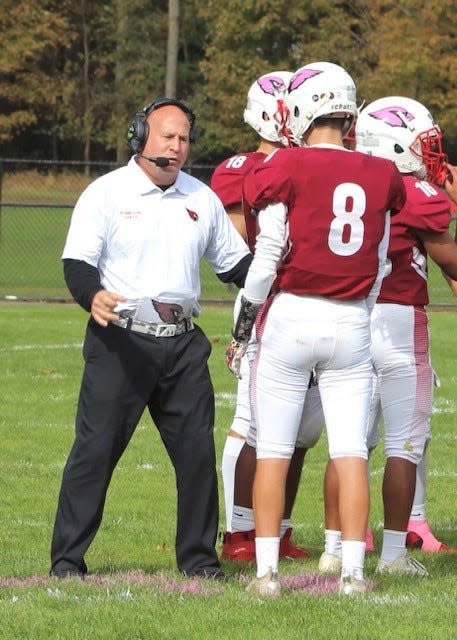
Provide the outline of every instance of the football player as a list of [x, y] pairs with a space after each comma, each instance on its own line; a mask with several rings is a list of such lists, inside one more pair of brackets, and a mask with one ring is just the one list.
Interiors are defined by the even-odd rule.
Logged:
[[[256, 164], [263, 161], [268, 154], [289, 144], [285, 129], [287, 110], [284, 99], [289, 82], [293, 74], [286, 71], [273, 71], [258, 78], [249, 88], [243, 120], [254, 129], [260, 138], [256, 151], [239, 153], [223, 161], [216, 167], [211, 180], [211, 187], [221, 199], [232, 222], [254, 252], [257, 231], [256, 218], [242, 207], [242, 186], [244, 178]], [[222, 558], [237, 561], [255, 561], [255, 535], [252, 505], [252, 485], [255, 468], [255, 434], [252, 430], [248, 438], [251, 416], [249, 397], [249, 363], [256, 351], [255, 335], [251, 338], [246, 355], [241, 359], [235, 413], [223, 450], [222, 467], [226, 521], [226, 530], [223, 535]], [[287, 493], [285, 510], [281, 525], [280, 558], [298, 559], [311, 557], [307, 550], [296, 546], [291, 539], [292, 530], [291, 517], [306, 451], [316, 443], [322, 430], [323, 418], [318, 388], [314, 385], [309, 394], [287, 481]]]
[[[434, 538], [425, 519], [426, 456], [424, 452], [430, 437], [430, 423], [434, 374], [430, 361], [429, 331], [426, 307], [429, 301], [427, 287], [427, 256], [431, 257], [451, 280], [457, 277], [457, 245], [449, 234], [450, 212], [449, 199], [435, 184], [444, 185], [448, 171], [447, 159], [442, 150], [442, 135], [426, 106], [410, 98], [394, 96], [379, 99], [366, 106], [359, 115], [356, 126], [356, 148], [363, 153], [392, 160], [402, 174], [408, 199], [399, 214], [392, 219], [388, 256], [389, 267], [371, 316], [372, 355], [376, 376], [376, 388], [373, 398], [367, 446], [372, 450], [379, 440], [381, 414], [384, 422], [386, 460], [383, 483], [384, 523], [382, 550], [376, 571], [427, 576], [427, 568], [407, 554], [408, 534], [426, 551], [455, 551]], [[338, 558], [338, 526], [334, 470], [331, 461], [326, 476], [326, 546], [319, 563], [320, 570], [333, 573], [342, 562]]]
[[311, 372], [316, 372], [325, 418], [329, 449], [337, 473], [342, 537], [341, 594], [365, 593], [364, 562], [369, 496], [367, 469], [366, 426], [372, 390], [369, 308], [375, 303], [380, 284], [387, 250], [390, 212], [402, 209], [406, 192], [400, 175], [393, 163], [345, 149], [343, 140], [357, 113], [355, 84], [343, 67], [327, 62], [316, 62], [298, 69], [290, 83], [286, 101], [289, 111], [289, 128], [297, 147], [277, 150], [244, 179], [244, 197], [258, 215], [259, 228], [254, 257], [247, 278], [233, 332], [242, 353], [255, 320], [258, 347], [251, 371], [251, 405], [257, 434], [256, 451], [257, 461], [253, 493], [256, 536], [256, 577], [248, 586], [248, 592], [272, 597], [280, 594], [278, 575], [280, 521], [284, 510], [286, 478], [294, 448]]

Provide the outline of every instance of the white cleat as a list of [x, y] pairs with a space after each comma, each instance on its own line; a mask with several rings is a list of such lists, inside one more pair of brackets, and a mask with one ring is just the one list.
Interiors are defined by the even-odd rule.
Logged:
[[409, 556], [406, 552], [391, 562], [387, 562], [381, 559], [378, 562], [376, 570], [377, 573], [385, 573], [418, 576], [428, 576], [429, 573], [425, 566], [415, 559]]
[[340, 578], [339, 589], [339, 595], [346, 595], [357, 596], [365, 594], [366, 590], [366, 582], [362, 579], [358, 579], [351, 575], [347, 575]]
[[341, 571], [342, 565], [342, 558], [334, 554], [328, 553], [324, 551], [321, 555], [319, 560], [318, 567], [318, 571], [323, 574], [334, 575], [339, 575]]
[[257, 577], [250, 582], [246, 589], [246, 592], [253, 595], [257, 595], [267, 597], [278, 597], [281, 592], [281, 588], [278, 577], [278, 573], [270, 570], [267, 574], [261, 577]]

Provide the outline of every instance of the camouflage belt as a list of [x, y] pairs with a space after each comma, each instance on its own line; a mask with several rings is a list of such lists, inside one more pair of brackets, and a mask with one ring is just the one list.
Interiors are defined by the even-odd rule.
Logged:
[[151, 323], [130, 319], [132, 318], [121, 318], [118, 320], [112, 321], [113, 324], [124, 329], [144, 334], [151, 335], [155, 337], [172, 337], [180, 335], [194, 329], [194, 326], [192, 320], [186, 318], [174, 324], [164, 323]]

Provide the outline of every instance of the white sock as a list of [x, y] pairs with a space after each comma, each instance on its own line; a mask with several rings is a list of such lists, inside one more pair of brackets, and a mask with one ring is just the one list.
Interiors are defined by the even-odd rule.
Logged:
[[282, 519], [280, 527], [280, 537], [282, 538], [287, 530], [292, 527], [292, 524], [290, 519]]
[[325, 529], [325, 546], [324, 548], [326, 553], [341, 557], [342, 553], [342, 548], [341, 531], [331, 530]]
[[233, 509], [231, 525], [231, 531], [234, 532], [246, 531], [250, 531], [255, 529], [254, 515], [253, 508], [241, 507], [237, 505], [233, 505]]
[[381, 555], [381, 560], [388, 562], [392, 562], [405, 553], [405, 549], [407, 532], [383, 529], [383, 539]]
[[410, 520], [419, 520], [423, 521], [426, 520], [426, 508], [425, 503], [426, 503], [427, 469], [427, 457], [425, 449], [424, 453], [416, 468], [416, 485], [413, 503], [410, 518]]
[[223, 451], [221, 468], [223, 484], [225, 505], [226, 525], [226, 531], [231, 531], [232, 512], [234, 497], [234, 484], [236, 463], [245, 441], [242, 439], [228, 435], [226, 439]]
[[274, 572], [278, 571], [280, 537], [256, 537], [255, 540], [256, 555], [257, 573], [257, 577], [261, 577], [267, 574], [270, 570]]
[[365, 541], [342, 540], [341, 545], [342, 549], [342, 565], [341, 576], [351, 575], [352, 576], [359, 580], [363, 580], [364, 576], [365, 545]]

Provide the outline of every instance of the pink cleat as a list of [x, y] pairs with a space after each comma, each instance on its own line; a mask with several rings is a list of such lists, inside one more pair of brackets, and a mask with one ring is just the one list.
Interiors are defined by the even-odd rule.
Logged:
[[375, 548], [373, 534], [372, 530], [369, 528], [367, 528], [366, 537], [366, 546], [365, 551], [368, 552], [374, 552]]
[[424, 552], [433, 553], [440, 553], [457, 554], [457, 549], [439, 541], [433, 534], [427, 522], [423, 520], [409, 520], [407, 528], [408, 532], [406, 542], [406, 547], [412, 549], [419, 549]]

